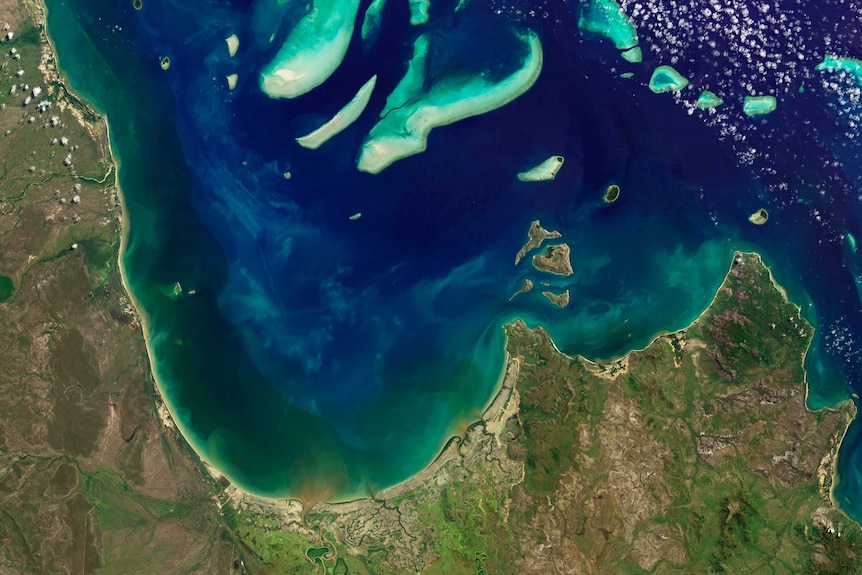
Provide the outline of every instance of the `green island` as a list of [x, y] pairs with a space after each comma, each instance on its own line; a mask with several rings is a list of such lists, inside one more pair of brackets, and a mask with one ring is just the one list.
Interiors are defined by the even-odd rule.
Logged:
[[547, 246], [544, 252], [538, 255], [533, 256], [532, 261], [532, 265], [537, 270], [563, 276], [568, 276], [573, 274], [573, 269], [571, 265], [570, 254], [571, 250], [568, 244], [563, 243]]
[[668, 92], [679, 92], [688, 86], [689, 81], [672, 67], [663, 64], [655, 69], [649, 81], [649, 87], [651, 91], [657, 94]]
[[609, 204], [615, 202], [619, 198], [620, 192], [620, 186], [616, 184], [610, 184], [606, 189], [603, 198], [604, 202]]
[[[0, 0], [4, 18], [16, 33], [8, 45], [20, 54], [19, 66], [33, 79], [43, 74], [44, 98], [51, 103], [57, 125], [30, 124], [18, 94], [8, 93], [13, 80], [0, 74], [0, 154], [6, 165], [0, 180], [0, 391], [0, 533], [3, 573], [258, 575], [283, 574], [382, 575], [412, 573], [470, 575], [555, 573], [562, 564], [569, 572], [847, 574], [861, 571], [860, 527], [835, 507], [831, 497], [838, 449], [856, 409], [849, 402], [815, 412], [807, 409], [803, 358], [814, 334], [756, 254], [737, 253], [710, 307], [688, 329], [659, 336], [647, 347], [610, 361], [592, 361], [559, 353], [547, 331], [516, 321], [507, 325], [507, 364], [500, 388], [479, 418], [451, 440], [428, 467], [409, 481], [367, 498], [336, 504], [262, 499], [245, 494], [198, 460], [174, 425], [153, 384], [139, 319], [124, 288], [117, 261], [124, 221], [104, 119], [65, 88], [44, 34], [44, 13], [36, 4]], [[72, 167], [45, 133], [75, 145]], [[538, 249], [550, 233], [535, 222], [527, 244]]]

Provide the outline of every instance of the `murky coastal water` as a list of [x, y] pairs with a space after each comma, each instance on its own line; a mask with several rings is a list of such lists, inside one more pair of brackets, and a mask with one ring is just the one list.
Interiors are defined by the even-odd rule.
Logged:
[[[784, 76], [765, 66], [758, 85], [739, 87], [752, 64], [726, 45], [671, 39], [650, 25], [639, 26], [644, 63], [626, 63], [610, 43], [578, 31], [577, 4], [506, 5], [475, 1], [456, 12], [454, 3], [433, 3], [427, 25], [410, 26], [407, 6], [389, 0], [373, 44], [354, 34], [342, 64], [322, 86], [296, 99], [272, 99], [261, 91], [259, 79], [303, 9], [289, 2], [144, 0], [142, 9], [110, 0], [48, 0], [48, 29], [71, 85], [108, 116], [130, 228], [123, 264], [131, 288], [149, 322], [149, 346], [164, 396], [194, 448], [245, 489], [259, 494], [343, 498], [372, 492], [407, 478], [428, 463], [455, 428], [477, 416], [494, 391], [505, 362], [503, 324], [517, 317], [547, 328], [562, 351], [607, 358], [647, 344], [657, 331], [684, 328], [709, 304], [736, 248], [757, 249], [819, 332], [807, 361], [813, 406], [829, 405], [861, 386], [859, 281], [862, 263], [846, 234], [860, 238], [861, 161], [852, 78], [813, 71], [827, 51], [862, 57], [853, 5], [825, 2], [803, 32], [806, 52], [781, 55], [796, 61]], [[420, 32], [431, 36], [426, 85], [482, 76], [494, 82], [517, 71], [527, 57], [518, 33], [535, 32], [543, 49], [542, 72], [530, 90], [503, 107], [432, 131], [426, 152], [396, 162], [375, 176], [355, 169], [360, 148], [405, 70]], [[538, 273], [528, 260], [512, 265], [533, 218], [572, 246], [572, 277]], [[365, 112], [354, 124], [316, 150], [303, 149], [294, 140], [323, 124], [375, 73], [378, 83]], [[839, 499], [855, 517], [862, 515], [862, 440], [855, 424], [841, 452]], [[646, 86], [654, 67], [671, 61], [693, 86], [680, 94], [653, 94]], [[558, 153], [566, 162], [554, 181], [523, 183], [515, 175]], [[776, 94], [777, 111], [751, 119], [740, 112], [747, 89]], [[718, 113], [692, 109], [699, 90], [709, 88], [727, 101]], [[553, 307], [540, 292], [570, 289], [567, 308]], [[768, 224], [756, 227], [746, 218], [760, 207], [769, 210]], [[621, 187], [620, 200], [605, 205], [602, 195], [611, 182]], [[775, 4], [773, 12], [804, 20], [802, 9]], [[528, 277], [540, 288], [508, 300]], [[232, 58], [224, 38], [236, 33], [240, 48]], [[791, 49], [779, 41], [766, 56]], [[225, 79], [237, 73], [234, 91]]]

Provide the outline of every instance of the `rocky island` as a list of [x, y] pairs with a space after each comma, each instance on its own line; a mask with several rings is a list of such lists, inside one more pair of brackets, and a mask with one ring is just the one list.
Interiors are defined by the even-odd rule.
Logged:
[[520, 289], [513, 294], [508, 300], [511, 301], [518, 295], [530, 291], [534, 286], [533, 282], [529, 279], [525, 279]]
[[540, 248], [544, 241], [562, 237], [561, 233], [557, 231], [548, 231], [541, 226], [540, 220], [534, 220], [531, 224], [528, 233], [528, 241], [524, 244], [515, 257], [515, 265], [517, 265], [524, 256], [530, 251]]
[[537, 270], [551, 273], [563, 276], [568, 276], [573, 274], [573, 270], [570, 260], [570, 248], [567, 243], [547, 246], [544, 253], [532, 257], [532, 264]]
[[545, 291], [541, 294], [548, 299], [552, 303], [560, 308], [566, 307], [569, 303], [570, 293], [568, 289], [563, 292], [564, 293], [556, 294], [550, 291]]

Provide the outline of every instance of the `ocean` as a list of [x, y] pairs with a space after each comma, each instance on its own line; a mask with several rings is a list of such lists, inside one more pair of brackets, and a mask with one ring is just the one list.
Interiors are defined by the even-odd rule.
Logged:
[[[257, 80], [307, 6], [278, 0], [145, 0], [138, 11], [130, 0], [44, 0], [60, 67], [73, 89], [108, 117], [129, 232], [121, 266], [147, 325], [149, 348], [160, 391], [192, 447], [244, 490], [261, 495], [338, 500], [376, 493], [413, 475], [430, 462], [453, 432], [478, 417], [496, 390], [505, 365], [504, 324], [518, 318], [547, 329], [562, 352], [607, 359], [644, 346], [659, 332], [684, 328], [709, 305], [736, 249], [757, 250], [818, 332], [807, 359], [811, 407], [830, 406], [862, 388], [860, 291], [862, 262], [849, 237], [861, 238], [862, 176], [854, 78], [813, 70], [826, 53], [862, 57], [854, 3], [824, 2], [815, 18], [793, 3], [776, 3], [773, 12], [808, 24], [792, 37], [764, 37], [763, 61], [743, 59], [731, 33], [716, 26], [716, 41], [696, 36], [709, 28], [674, 24], [674, 36], [648, 17], [638, 29], [645, 61], [626, 63], [611, 43], [577, 29], [577, 2], [504, 3], [473, 0], [457, 11], [454, 2], [433, 2], [427, 25], [410, 26], [407, 3], [388, 2], [374, 43], [363, 42], [358, 31], [367, 2], [360, 3], [358, 25], [341, 66], [322, 85], [295, 99], [270, 99]], [[446, 88], [480, 76], [494, 82], [516, 71], [524, 56], [517, 32], [535, 31], [544, 50], [541, 75], [529, 91], [498, 109], [432, 130], [423, 153], [401, 160], [374, 175], [356, 170], [357, 153], [407, 66], [418, 34], [427, 33], [432, 41], [423, 89]], [[535, 218], [572, 247], [573, 276], [543, 274], [514, 258]], [[365, 112], [354, 124], [316, 150], [303, 149], [294, 140], [323, 124], [375, 73], [378, 83]], [[838, 502], [856, 518], [862, 517], [862, 438], [855, 422], [840, 452]], [[646, 87], [653, 68], [670, 63], [692, 83], [683, 93], [654, 94]], [[519, 182], [516, 175], [555, 154], [566, 160], [553, 182]], [[749, 92], [776, 94], [779, 107], [769, 115], [749, 118], [740, 111]], [[692, 108], [698, 92], [708, 88], [726, 100], [717, 113]], [[540, 294], [569, 289], [570, 305], [560, 310]], [[606, 205], [602, 196], [610, 183], [620, 185], [620, 200]], [[747, 216], [762, 207], [770, 213], [766, 225], [752, 225]], [[236, 57], [229, 56], [225, 39], [235, 33], [240, 41]], [[537, 288], [509, 300], [528, 277]], [[225, 76], [237, 73], [237, 89], [229, 91]]]

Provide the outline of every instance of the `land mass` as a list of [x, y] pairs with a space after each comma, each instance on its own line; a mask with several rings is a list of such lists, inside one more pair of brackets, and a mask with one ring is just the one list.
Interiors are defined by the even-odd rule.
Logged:
[[550, 291], [545, 291], [541, 294], [551, 302], [560, 308], [566, 307], [569, 303], [570, 293], [568, 289], [563, 292], [564, 293], [556, 294]]
[[517, 265], [526, 254], [534, 249], [539, 249], [545, 240], [559, 238], [561, 237], [561, 233], [557, 231], [548, 231], [542, 227], [539, 220], [534, 220], [531, 224], [528, 233], [528, 241], [524, 244], [515, 257], [515, 265]]
[[[0, 177], [0, 279], [0, 334], [0, 531], [0, 570], [3, 574], [92, 573], [169, 573], [241, 575], [252, 562], [211, 497], [225, 487], [208, 474], [175, 428], [163, 424], [158, 414], [167, 412], [154, 388], [139, 318], [121, 283], [118, 264], [122, 211], [105, 123], [88, 105], [69, 93], [45, 34], [45, 11], [39, 4], [0, 0], [0, 26], [7, 25], [15, 37], [2, 43], [6, 63], [17, 55], [14, 67], [4, 65], [0, 73], [0, 152], [5, 167]], [[10, 93], [12, 85], [21, 84], [14, 71], [22, 70], [31, 91], [40, 86], [39, 99], [24, 105], [25, 91]]]
[[[600, 363], [559, 353], [547, 332], [518, 321], [507, 325], [507, 365], [500, 389], [479, 419], [453, 438], [426, 470], [400, 485], [350, 503], [304, 505], [296, 500], [267, 500], [248, 495], [205, 469], [175, 428], [152, 383], [139, 319], [122, 287], [117, 260], [122, 212], [104, 121], [91, 108], [67, 92], [44, 34], [44, 12], [30, 4], [0, 0], [2, 11], [13, 32], [19, 68], [42, 80], [51, 113], [30, 124], [30, 112], [8, 88], [18, 80], [1, 75], [0, 150], [6, 170], [0, 178], [0, 340], [4, 353], [0, 368], [0, 572], [14, 574], [47, 573], [365, 574], [444, 573], [448, 575], [504, 573], [612, 573], [854, 573], [860, 570], [860, 527], [834, 506], [831, 497], [838, 449], [856, 409], [850, 402], [812, 413], [806, 406], [803, 360], [813, 333], [755, 254], [737, 254], [712, 304], [688, 329], [656, 338], [647, 348]], [[73, 167], [49, 143], [52, 130], [74, 146]]]
[[547, 246], [544, 253], [532, 257], [532, 264], [537, 270], [552, 273], [557, 275], [566, 276], [572, 275], [573, 271], [570, 260], [570, 248], [567, 243]]
[[317, 504], [306, 510], [297, 502], [265, 502], [228, 487], [223, 509], [231, 509], [230, 522], [262, 562], [296, 573], [313, 573], [313, 565], [337, 573], [495, 573], [548, 574], [565, 564], [568, 573], [741, 573], [753, 568], [776, 573], [856, 573], [862, 566], [858, 552], [862, 530], [830, 500], [837, 452], [856, 408], [849, 402], [815, 412], [806, 409], [803, 358], [814, 331], [785, 298], [757, 254], [735, 254], [731, 268], [711, 305], [688, 329], [658, 337], [648, 347], [611, 361], [596, 362], [559, 353], [547, 332], [518, 321], [506, 326], [508, 367], [500, 390], [479, 420], [451, 440], [433, 463], [416, 477], [370, 498], [341, 504]]
[[525, 293], [531, 290], [534, 286], [533, 282], [529, 279], [525, 279], [520, 289], [513, 294], [509, 299], [511, 302], [518, 294]]

